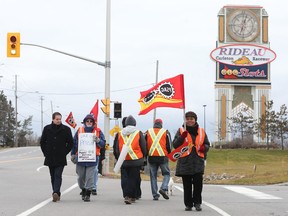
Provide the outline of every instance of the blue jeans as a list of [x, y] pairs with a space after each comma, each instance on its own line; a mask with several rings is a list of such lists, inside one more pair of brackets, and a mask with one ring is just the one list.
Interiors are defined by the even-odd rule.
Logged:
[[151, 187], [153, 198], [158, 198], [161, 196], [158, 194], [157, 177], [157, 173], [159, 168], [159, 166], [163, 177], [162, 186], [159, 188], [165, 191], [168, 191], [168, 186], [170, 178], [170, 171], [168, 162], [163, 162], [165, 163], [149, 163], [150, 169], [150, 179]]
[[93, 189], [96, 190], [97, 190], [98, 178], [98, 170], [99, 160], [99, 156], [96, 156], [96, 163], [94, 175]]
[[57, 193], [60, 197], [61, 194], [60, 189], [61, 189], [62, 181], [62, 175], [64, 168], [64, 166], [59, 166], [55, 167], [53, 166], [49, 166], [50, 175], [51, 177], [51, 181], [53, 193]]

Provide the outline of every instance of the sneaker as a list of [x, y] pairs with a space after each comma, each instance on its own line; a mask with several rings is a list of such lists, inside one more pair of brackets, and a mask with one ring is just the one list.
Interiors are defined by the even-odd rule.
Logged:
[[188, 206], [186, 206], [185, 209], [185, 211], [192, 211], [192, 207]]
[[52, 196], [53, 200], [51, 201], [56, 202], [60, 200], [60, 199], [59, 195], [57, 193], [53, 193]]
[[154, 201], [158, 201], [160, 199], [158, 197], [154, 197], [153, 199]]
[[97, 195], [97, 190], [95, 189], [92, 190], [92, 195]]
[[131, 198], [130, 201], [131, 199], [131, 203], [135, 203], [136, 202], [136, 198]]
[[197, 211], [202, 211], [201, 204], [196, 204], [194, 205], [196, 210]]
[[132, 203], [130, 198], [129, 197], [125, 197], [124, 200], [125, 203], [127, 204], [131, 204]]
[[166, 192], [162, 189], [160, 189], [159, 192], [163, 197], [164, 199], [168, 200], [169, 198], [169, 197]]

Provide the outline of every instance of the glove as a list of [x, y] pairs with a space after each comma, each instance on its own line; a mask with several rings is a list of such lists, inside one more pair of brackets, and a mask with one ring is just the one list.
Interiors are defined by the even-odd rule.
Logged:
[[96, 136], [94, 137], [94, 141], [98, 144], [100, 142], [100, 138]]
[[78, 159], [76, 155], [71, 155], [71, 162], [75, 164], [76, 164]]
[[206, 149], [204, 144], [202, 144], [199, 149], [199, 152], [204, 153], [205, 153], [205, 149]]
[[181, 135], [181, 136], [184, 140], [187, 136], [188, 132], [186, 131], [184, 131]]

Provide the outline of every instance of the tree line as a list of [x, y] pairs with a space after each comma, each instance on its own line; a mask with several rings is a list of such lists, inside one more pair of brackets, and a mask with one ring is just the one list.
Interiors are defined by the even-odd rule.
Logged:
[[8, 101], [6, 96], [3, 91], [0, 91], [0, 146], [15, 147], [31, 145], [36, 145], [37, 143], [37, 138], [33, 137], [32, 122], [32, 116], [30, 116], [22, 121], [17, 121], [16, 123], [16, 116], [15, 109], [12, 105], [12, 104], [11, 100]]
[[[253, 135], [261, 139], [259, 140], [265, 140], [265, 144], [268, 150], [271, 147], [280, 145], [281, 149], [284, 150], [285, 145], [285, 141], [288, 137], [288, 114], [287, 107], [284, 103], [278, 111], [273, 110], [273, 100], [265, 102], [266, 109], [259, 119], [254, 119], [252, 115], [249, 115], [249, 106], [245, 107], [233, 117], [232, 118], [228, 118], [229, 122], [228, 126], [229, 130], [228, 132], [232, 133], [233, 141], [239, 140], [241, 147], [244, 147], [244, 145], [253, 145]], [[257, 144], [259, 147], [259, 143], [257, 143]]]

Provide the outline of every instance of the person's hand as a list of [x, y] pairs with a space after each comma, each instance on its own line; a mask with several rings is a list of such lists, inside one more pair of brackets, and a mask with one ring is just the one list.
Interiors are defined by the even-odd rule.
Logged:
[[182, 138], [185, 139], [187, 137], [188, 131], [184, 131], [181, 135]]
[[199, 152], [204, 153], [205, 153], [205, 149], [206, 149], [204, 144], [202, 144], [199, 149]]
[[94, 140], [97, 144], [98, 143], [100, 142], [100, 138], [96, 136], [94, 136]]
[[73, 154], [72, 156], [71, 154], [71, 162], [75, 164], [77, 163], [77, 156]]

